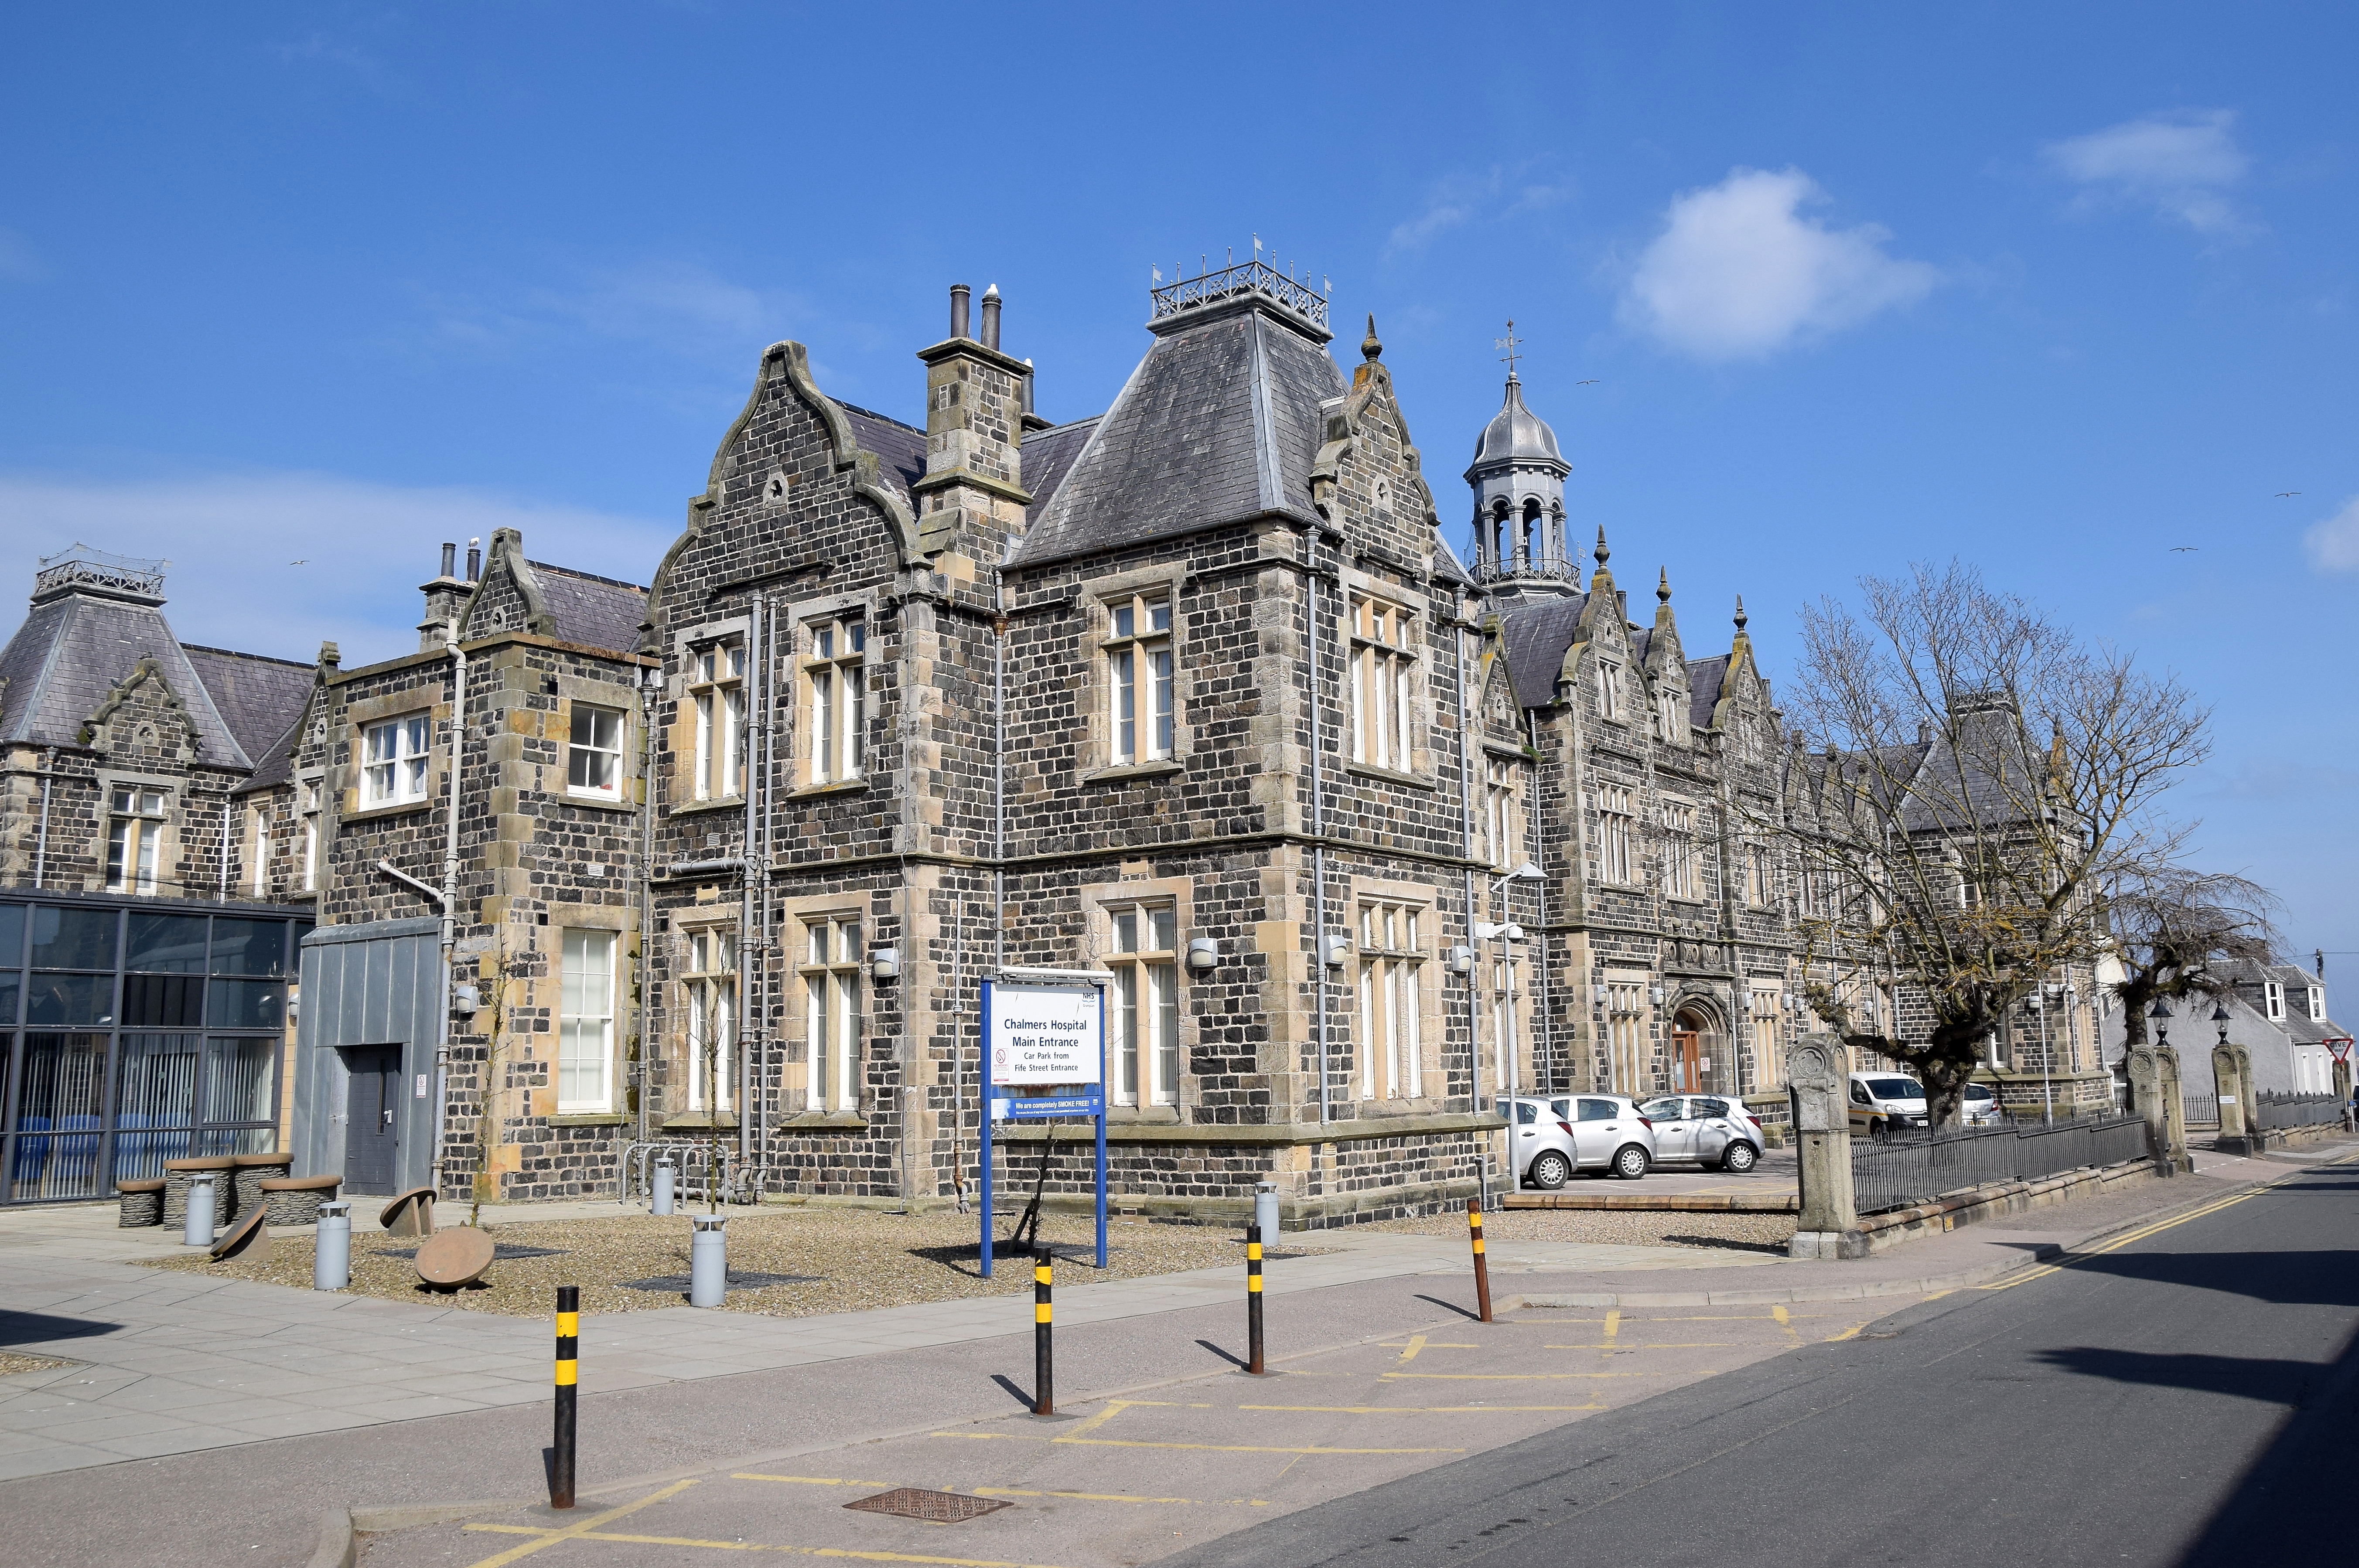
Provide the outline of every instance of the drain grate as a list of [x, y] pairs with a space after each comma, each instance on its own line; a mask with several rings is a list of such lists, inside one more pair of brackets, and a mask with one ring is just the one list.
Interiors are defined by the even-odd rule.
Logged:
[[[495, 1244], [494, 1255], [495, 1260], [513, 1260], [531, 1258], [566, 1255], [567, 1249], [551, 1249], [501, 1242]], [[413, 1260], [419, 1251], [417, 1248], [384, 1249], [377, 1256]]]
[[[821, 1282], [825, 1277], [733, 1271], [726, 1275], [726, 1289], [733, 1291], [763, 1289], [776, 1286]], [[690, 1276], [687, 1273], [676, 1274], [623, 1282], [625, 1288], [651, 1292], [687, 1292], [690, 1288]]]
[[1013, 1506], [1008, 1501], [933, 1490], [900, 1487], [843, 1505], [846, 1509], [890, 1515], [926, 1521], [954, 1523]]

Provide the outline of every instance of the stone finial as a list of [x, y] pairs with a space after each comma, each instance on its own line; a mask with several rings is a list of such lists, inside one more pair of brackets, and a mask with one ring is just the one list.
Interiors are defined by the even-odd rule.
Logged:
[[1741, 594], [1736, 596], [1734, 620], [1736, 630], [1740, 634], [1745, 633], [1748, 621], [1748, 617], [1744, 606]]
[[333, 667], [340, 665], [341, 655], [338, 644], [335, 641], [323, 641], [321, 645], [318, 662], [323, 665]]
[[1672, 595], [1668, 581], [1667, 566], [1660, 569], [1656, 595], [1660, 603], [1668, 605]]
[[1372, 362], [1379, 360], [1383, 350], [1383, 345], [1377, 334], [1372, 312], [1367, 316], [1367, 330], [1362, 345], [1364, 359]]
[[1610, 550], [1607, 544], [1604, 527], [1601, 524], [1598, 528], [1596, 544], [1594, 549], [1594, 557], [1599, 569], [1604, 569], [1610, 557]]

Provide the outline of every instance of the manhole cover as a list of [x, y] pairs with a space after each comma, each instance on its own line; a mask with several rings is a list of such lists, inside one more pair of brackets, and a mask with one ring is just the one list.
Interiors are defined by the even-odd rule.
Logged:
[[958, 1522], [1012, 1506], [1008, 1501], [933, 1490], [902, 1487], [844, 1504], [844, 1508], [935, 1522]]
[[[539, 1257], [566, 1255], [567, 1249], [539, 1248], [510, 1243], [495, 1243], [494, 1260], [511, 1260]], [[418, 1253], [417, 1248], [383, 1250], [379, 1256], [405, 1259], [413, 1259]]]
[[[731, 1290], [755, 1290], [777, 1286], [815, 1282], [822, 1282], [824, 1277], [732, 1271], [726, 1275], [726, 1289]], [[625, 1282], [625, 1288], [653, 1292], [687, 1292], [690, 1288], [690, 1277], [687, 1272]]]

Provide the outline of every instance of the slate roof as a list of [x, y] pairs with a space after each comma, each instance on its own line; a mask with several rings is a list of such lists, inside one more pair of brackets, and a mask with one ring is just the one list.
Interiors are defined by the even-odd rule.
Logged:
[[215, 706], [212, 697], [163, 616], [158, 602], [76, 589], [37, 601], [0, 656], [0, 741], [79, 747], [82, 726], [143, 657], [154, 657], [170, 690], [182, 701], [197, 730], [199, 762], [244, 771], [252, 764]]
[[1566, 653], [1575, 637], [1586, 596], [1578, 594], [1511, 608], [1501, 614], [1502, 633], [1510, 684], [1519, 704], [1528, 708], [1554, 702], [1556, 683]]
[[879, 479], [897, 491], [906, 503], [909, 498], [912, 485], [926, 472], [927, 440], [924, 431], [870, 410], [832, 398], [845, 416], [860, 446], [878, 456]]
[[1308, 481], [1323, 429], [1320, 405], [1348, 391], [1343, 373], [1320, 345], [1251, 299], [1203, 310], [1166, 324], [1087, 441], [1012, 557], [1016, 564], [1038, 564], [1092, 551], [1117, 548], [1266, 514], [1315, 521]]
[[559, 639], [595, 648], [627, 653], [637, 647], [639, 627], [646, 618], [648, 589], [643, 587], [538, 561], [528, 561], [549, 613], [554, 617]]
[[253, 756], [256, 770], [232, 793], [242, 795], [270, 788], [284, 784], [293, 775], [293, 757], [304, 716], [303, 708], [299, 708], [284, 731]]
[[273, 743], [285, 734], [299, 715], [313, 687], [316, 668], [296, 662], [187, 643], [183, 650], [212, 697], [217, 710], [250, 761], [259, 763]]
[[1723, 654], [1690, 662], [1686, 665], [1690, 689], [1690, 729], [1709, 730], [1733, 655]]
[[1962, 754], [1949, 733], [1937, 731], [1910, 778], [1914, 787], [1899, 816], [1909, 831], [1958, 830], [1970, 820], [1991, 826], [2018, 818], [2036, 794], [2035, 771], [2041, 763], [2013, 709], [1994, 705], [1952, 713], [1953, 728], [1966, 737], [1968, 750]]
[[1095, 415], [1027, 436], [1020, 447], [1020, 471], [1025, 488], [1034, 498], [1027, 514], [1027, 524], [1042, 517], [1104, 416]]

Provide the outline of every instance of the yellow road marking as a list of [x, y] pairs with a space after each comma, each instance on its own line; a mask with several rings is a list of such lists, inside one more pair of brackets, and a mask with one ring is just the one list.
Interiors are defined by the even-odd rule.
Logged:
[[1603, 1321], [1603, 1336], [1604, 1340], [1611, 1342], [1616, 1339], [1623, 1315], [1618, 1310], [1609, 1310]]
[[1426, 1335], [1416, 1335], [1410, 1338], [1397, 1364], [1405, 1364], [1414, 1359], [1429, 1341]]
[[1857, 1336], [1866, 1325], [1866, 1320], [1853, 1325], [1830, 1337], [1826, 1343], [1833, 1343], [1846, 1341]]
[[586, 1537], [602, 1525], [670, 1497], [698, 1483], [691, 1479], [677, 1482], [628, 1504], [597, 1513], [571, 1524], [554, 1529], [528, 1527], [506, 1527], [519, 1532], [533, 1534], [540, 1538], [481, 1561], [473, 1568], [502, 1568], [560, 1541]]
[[981, 1497], [1046, 1498], [1143, 1504], [1179, 1504], [1195, 1506], [1231, 1506], [1261, 1507], [1272, 1506], [1268, 1500], [1254, 1498], [1214, 1499], [1203, 1500], [1172, 1497], [1149, 1497], [1124, 1494], [1100, 1494], [1076, 1491], [1041, 1490], [980, 1487], [971, 1488], [970, 1495]]
[[1574, 1411], [1603, 1409], [1603, 1405], [1593, 1402], [1582, 1405], [1475, 1405], [1431, 1407], [1394, 1407], [1365, 1405], [1348, 1406], [1242, 1405], [1236, 1408], [1242, 1411], [1320, 1412], [1387, 1415], [1419, 1413], [1488, 1413], [1506, 1411]]
[[[1459, 1454], [1467, 1451], [1462, 1447], [1368, 1448], [1298, 1444], [1245, 1445], [1131, 1440], [1082, 1439], [1080, 1445], [1207, 1452], [1339, 1454]], [[956, 1433], [940, 1432], [929, 1434], [938, 1437], [962, 1437], [979, 1440], [1027, 1441], [1045, 1444], [1067, 1440], [1008, 1433]]]
[[750, 1480], [827, 1486], [845, 1486], [867, 1487], [891, 1487], [903, 1484], [896, 1482], [843, 1478], [815, 1477], [753, 1473], [733, 1473], [731, 1478]]
[[[771, 1543], [569, 1530], [547, 1533], [527, 1526], [473, 1523], [463, 1527], [470, 1531], [544, 1534], [545, 1540], [516, 1550], [519, 1552], [534, 1552], [559, 1539], [577, 1539], [625, 1543], [701, 1548], [737, 1552], [757, 1552], [870, 1562], [937, 1565], [940, 1568], [1051, 1568], [1048, 1565], [1001, 1560], [966, 1559], [948, 1556]], [[485, 1562], [503, 1563], [513, 1560], [509, 1554]]]
[[1785, 1305], [1772, 1305], [1771, 1316], [1779, 1327], [1789, 1338], [1798, 1339], [1798, 1336], [1793, 1328], [1791, 1317]]
[[1159, 1401], [1140, 1401], [1109, 1400], [1102, 1409], [1058, 1436], [1054, 1442], [1071, 1442], [1101, 1426], [1120, 1411], [1133, 1404], [1162, 1403]]

